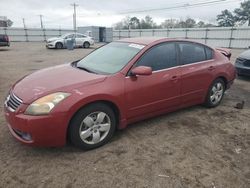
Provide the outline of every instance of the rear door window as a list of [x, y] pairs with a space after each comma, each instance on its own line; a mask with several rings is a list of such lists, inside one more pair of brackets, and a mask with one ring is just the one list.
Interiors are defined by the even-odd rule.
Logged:
[[[190, 64], [207, 60], [205, 49], [206, 48], [202, 45], [189, 42], [180, 42], [178, 43], [180, 54], [180, 63], [183, 65]], [[210, 55], [211, 57], [211, 54]]]

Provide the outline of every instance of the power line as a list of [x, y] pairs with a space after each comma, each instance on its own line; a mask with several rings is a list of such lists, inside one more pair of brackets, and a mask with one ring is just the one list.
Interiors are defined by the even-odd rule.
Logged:
[[[176, 4], [175, 6], [166, 7], [162, 8], [154, 8], [138, 10], [131, 10], [118, 13], [119, 14], [125, 14], [136, 13], [149, 12], [156, 11], [171, 10], [185, 8], [189, 8], [205, 6], [217, 4], [222, 3], [228, 3], [228, 0], [214, 0], [210, 1], [207, 1], [190, 3], [178, 4], [180, 5]], [[232, 0], [235, 1], [240, 1], [238, 0]]]

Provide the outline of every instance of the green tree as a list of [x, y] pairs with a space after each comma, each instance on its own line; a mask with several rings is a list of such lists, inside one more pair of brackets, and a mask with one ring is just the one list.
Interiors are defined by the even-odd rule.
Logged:
[[204, 28], [206, 24], [205, 23], [204, 21], [199, 21], [197, 24], [198, 27], [200, 28]]
[[12, 21], [9, 19], [7, 19], [6, 24], [7, 22], [7, 27], [11, 27], [13, 25], [13, 21]]
[[246, 23], [247, 22], [248, 22], [248, 26], [250, 26], [250, 0], [246, 0], [248, 1], [245, 1], [241, 3], [241, 7], [234, 10], [234, 11], [236, 15], [236, 20], [242, 24]]
[[175, 28], [179, 22], [179, 20], [175, 19], [167, 19], [163, 22], [162, 22], [160, 26], [162, 27], [160, 28]]
[[130, 28], [133, 29], [139, 29], [140, 27], [140, 20], [136, 17], [132, 17], [130, 20]]
[[124, 29], [129, 29], [130, 25], [130, 20], [132, 19], [128, 16], [126, 17], [119, 22], [118, 22], [114, 24], [114, 28], [119, 30]]
[[224, 10], [220, 13], [222, 14], [217, 15], [217, 21], [219, 26], [224, 27], [230, 27], [235, 26], [236, 22], [236, 18], [235, 17], [230, 11], [226, 9], [227, 10]]
[[142, 18], [140, 24], [141, 22], [141, 29], [150, 29], [158, 27], [157, 26], [155, 22], [154, 24], [153, 18], [147, 15], [143, 20]]
[[191, 18], [187, 18], [185, 22], [186, 24], [186, 28], [192, 28], [196, 26], [196, 21], [195, 20]]

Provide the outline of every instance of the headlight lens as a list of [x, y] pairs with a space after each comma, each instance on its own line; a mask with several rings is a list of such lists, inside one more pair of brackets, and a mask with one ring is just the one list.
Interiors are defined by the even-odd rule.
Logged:
[[69, 93], [57, 92], [43, 97], [33, 102], [33, 103], [29, 105], [25, 112], [25, 114], [30, 115], [44, 115], [49, 114], [52, 109], [63, 100], [69, 96], [71, 95]]

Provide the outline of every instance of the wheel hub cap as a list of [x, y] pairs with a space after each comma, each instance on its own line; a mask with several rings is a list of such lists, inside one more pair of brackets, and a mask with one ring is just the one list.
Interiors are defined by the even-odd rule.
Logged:
[[79, 129], [79, 134], [82, 141], [88, 144], [96, 144], [100, 142], [108, 135], [111, 125], [111, 121], [109, 116], [104, 112], [93, 112], [84, 118]]

